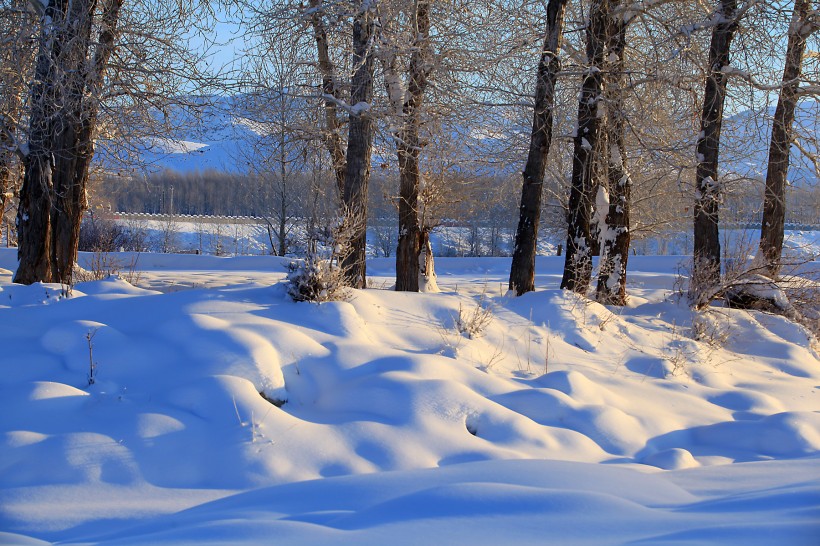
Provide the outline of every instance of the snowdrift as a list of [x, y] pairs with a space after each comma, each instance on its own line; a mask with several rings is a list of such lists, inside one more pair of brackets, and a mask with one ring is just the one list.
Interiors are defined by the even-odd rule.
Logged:
[[[801, 327], [775, 315], [719, 308], [698, 316], [676, 299], [674, 259], [637, 258], [632, 265], [629, 308], [609, 308], [557, 289], [558, 260], [539, 260], [538, 291], [514, 299], [504, 292], [508, 260], [458, 259], [437, 261], [442, 294], [403, 294], [384, 289], [357, 290], [348, 302], [293, 303], [286, 296], [284, 259], [153, 256], [144, 260], [140, 288], [115, 277], [77, 285], [69, 296], [57, 285], [11, 285], [12, 251], [0, 252], [0, 367], [0, 543], [213, 544], [422, 544], [664, 544], [815, 544], [820, 532], [820, 370], [814, 337]], [[389, 288], [390, 263], [373, 261], [374, 285]], [[457, 326], [477, 310], [488, 320], [469, 336]]]

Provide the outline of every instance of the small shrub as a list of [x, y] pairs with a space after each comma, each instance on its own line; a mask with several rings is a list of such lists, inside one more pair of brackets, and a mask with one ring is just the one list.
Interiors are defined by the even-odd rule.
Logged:
[[454, 326], [461, 334], [465, 334], [471, 339], [475, 339], [482, 336], [484, 331], [494, 318], [491, 306], [484, 293], [482, 294], [473, 308], [466, 311], [460, 303], [458, 313], [454, 318]]
[[82, 220], [79, 237], [78, 245], [79, 251], [98, 252], [114, 252], [126, 246], [128, 241], [128, 232], [124, 227], [112, 219], [98, 216], [88, 216]]
[[337, 301], [347, 299], [349, 293], [345, 271], [341, 264], [342, 258], [349, 252], [351, 239], [356, 232], [355, 228], [360, 221], [355, 215], [344, 214], [335, 227], [324, 233], [317, 231], [311, 234], [306, 257], [303, 261], [290, 263], [288, 267], [288, 293], [294, 301], [307, 301], [314, 302]]
[[344, 300], [348, 297], [348, 293], [342, 269], [329, 260], [320, 258], [314, 254], [309, 254], [303, 261], [291, 262], [288, 267], [288, 293], [293, 300], [298, 302], [302, 301], [319, 302]]

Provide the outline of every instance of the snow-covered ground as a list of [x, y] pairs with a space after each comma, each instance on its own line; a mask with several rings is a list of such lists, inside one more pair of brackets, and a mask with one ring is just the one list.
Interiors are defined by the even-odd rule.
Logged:
[[[117, 221], [127, 228], [143, 230], [149, 248], [160, 252], [163, 246], [180, 252], [237, 256], [271, 254], [271, 236], [264, 222], [256, 223], [251, 219], [234, 223], [230, 217], [194, 217], [176, 216], [172, 221], [156, 219], [149, 215], [121, 215]], [[481, 228], [476, 235], [477, 240], [471, 245], [469, 228], [441, 226], [432, 231], [431, 243], [436, 256], [469, 256], [477, 250], [484, 256], [493, 255], [492, 232], [490, 228]], [[691, 252], [693, 243], [691, 232], [668, 231], [655, 236], [632, 240], [631, 249], [636, 255], [679, 255]], [[785, 231], [784, 252], [787, 256], [801, 261], [820, 257], [820, 230], [795, 230]], [[759, 229], [721, 229], [721, 244], [725, 255], [737, 258], [754, 255], [760, 235]], [[551, 233], [542, 233], [538, 243], [538, 255], [555, 256], [558, 245], [565, 245], [565, 232], [558, 230]], [[383, 245], [375, 228], [368, 231], [368, 255], [372, 257], [385, 256], [385, 251], [395, 254], [396, 234]], [[514, 241], [514, 228], [496, 233], [495, 255], [511, 255]], [[294, 226], [289, 235], [289, 250], [298, 253], [302, 251], [307, 237], [303, 226]], [[0, 244], [5, 242], [0, 233]]]
[[[67, 298], [59, 285], [13, 286], [14, 249], [0, 251], [0, 544], [344, 544], [367, 545], [426, 544], [504, 545], [509, 544], [728, 544], [817, 545], [820, 541], [820, 363], [814, 338], [803, 328], [775, 315], [719, 308], [697, 316], [675, 297], [680, 257], [630, 257], [630, 306], [611, 309], [559, 290], [562, 257], [538, 258], [537, 291], [516, 299], [505, 295], [509, 258], [437, 259], [440, 294], [392, 293], [393, 260], [376, 258], [368, 264], [372, 289], [352, 292], [349, 301], [319, 304], [289, 302], [283, 281], [287, 260], [267, 256], [139, 255], [134, 286], [117, 278], [78, 284]], [[487, 323], [470, 338], [457, 327], [470, 321]], [[125, 264], [135, 255], [117, 256]]]

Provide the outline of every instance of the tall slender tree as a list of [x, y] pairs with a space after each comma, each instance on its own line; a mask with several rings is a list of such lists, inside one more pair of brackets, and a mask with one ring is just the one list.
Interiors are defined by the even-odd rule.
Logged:
[[820, 16], [816, 7], [813, 11], [809, 0], [795, 0], [792, 19], [788, 32], [788, 40], [781, 88], [773, 122], [768, 158], [759, 249], [759, 255], [768, 274], [773, 277], [779, 273], [783, 246], [786, 210], [786, 182], [789, 166], [791, 145], [794, 137], [793, 127], [807, 39], [820, 25]]
[[374, 40], [376, 3], [369, 0], [363, 0], [357, 3], [353, 22], [352, 39], [353, 52], [352, 59], [353, 74], [351, 82], [349, 134], [348, 139], [346, 172], [343, 199], [345, 217], [352, 232], [348, 251], [341, 262], [347, 283], [354, 288], [364, 288], [366, 284], [366, 241], [367, 195], [371, 166], [371, 158], [374, 134], [374, 123], [371, 111], [374, 83]]
[[596, 181], [600, 176], [600, 163], [601, 107], [604, 79], [604, 68], [608, 28], [610, 24], [612, 2], [608, 0], [593, 0], [590, 6], [586, 28], [586, 67], [579, 99], [577, 128], [574, 138], [573, 167], [567, 217], [568, 231], [566, 245], [565, 262], [561, 288], [585, 294], [590, 284], [592, 269], [592, 243], [591, 225], [592, 198], [596, 190]]
[[418, 291], [426, 278], [422, 252], [428, 244], [427, 235], [421, 225], [419, 208], [420, 202], [421, 175], [419, 162], [422, 145], [420, 138], [424, 97], [433, 68], [432, 47], [430, 41], [430, 0], [413, 0], [409, 15], [409, 49], [411, 53], [404, 81], [399, 71], [397, 44], [385, 44], [387, 51], [384, 59], [385, 83], [394, 114], [399, 118], [395, 137], [399, 170], [399, 188], [398, 209], [399, 231], [396, 258], [396, 291]]
[[12, 0], [0, 6], [0, 64], [0, 230], [9, 233], [8, 226], [4, 226], [6, 219], [6, 212], [12, 205], [12, 200], [18, 189], [22, 173], [22, 166], [20, 162], [19, 141], [25, 139], [25, 128], [24, 119], [28, 86], [36, 50], [32, 45], [36, 34], [39, 17], [36, 9], [43, 9], [39, 2], [31, 3], [25, 0]]
[[330, 155], [338, 191], [340, 197], [344, 195], [344, 187], [346, 171], [345, 145], [341, 135], [342, 122], [338, 113], [337, 100], [341, 98], [337, 83], [337, 70], [330, 56], [327, 30], [324, 19], [324, 5], [323, 0], [310, 0], [310, 21], [313, 31], [317, 57], [317, 67], [322, 79], [322, 92], [324, 96], [324, 139], [325, 145]]
[[627, 153], [625, 139], [625, 67], [626, 33], [629, 20], [621, 11], [616, 11], [611, 19], [608, 35], [608, 46], [605, 88], [604, 93], [607, 105], [606, 126], [606, 145], [603, 151], [607, 165], [607, 175], [604, 181], [606, 188], [599, 188], [599, 194], [606, 197], [599, 206], [607, 208], [598, 212], [599, 216], [605, 215], [603, 224], [600, 228], [600, 257], [596, 299], [605, 304], [626, 305], [626, 275], [630, 240], [631, 178], [626, 165]]
[[552, 140], [556, 84], [561, 65], [559, 55], [563, 37], [564, 15], [568, 0], [550, 0], [547, 7], [547, 16], [545, 37], [537, 72], [534, 109], [531, 135], [527, 161], [524, 169], [521, 201], [509, 282], [509, 289], [515, 291], [518, 296], [534, 289], [535, 261], [544, 180], [547, 160]]
[[719, 203], [721, 192], [718, 170], [721, 131], [728, 78], [726, 69], [730, 64], [730, 47], [737, 28], [737, 0], [720, 0], [714, 15], [701, 119], [701, 129], [697, 143], [696, 188], [694, 210], [694, 244], [692, 274], [689, 289], [690, 300], [696, 306], [702, 306], [711, 298], [710, 294], [720, 282]]
[[[70, 284], [73, 267], [77, 257], [80, 226], [83, 214], [88, 205], [86, 194], [90, 167], [94, 152], [94, 138], [104, 75], [115, 45], [119, 15], [124, 0], [103, 0], [99, 17], [96, 42], [87, 62], [84, 57], [78, 64], [84, 68], [69, 85], [72, 103], [77, 112], [72, 139], [59, 149], [68, 152], [55, 154], [56, 167], [53, 173], [54, 198], [52, 213], [53, 267], [60, 282]], [[90, 33], [93, 21], [86, 24]], [[93, 46], [89, 43], [86, 50], [91, 51]]]

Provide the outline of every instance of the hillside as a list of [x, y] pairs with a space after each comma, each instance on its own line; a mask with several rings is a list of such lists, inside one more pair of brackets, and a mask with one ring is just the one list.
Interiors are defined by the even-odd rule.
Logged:
[[[172, 115], [174, 130], [165, 137], [148, 139], [140, 145], [138, 163], [144, 164], [150, 173], [168, 170], [184, 173], [215, 171], [237, 174], [248, 173], [251, 163], [262, 159], [265, 142], [270, 140], [279, 120], [262, 119], [273, 114], [262, 115], [248, 97], [241, 95], [234, 97], [209, 98], [197, 116], [177, 109]], [[753, 178], [764, 178], [774, 106], [759, 111], [744, 111], [725, 120], [721, 168], [725, 172]], [[505, 130], [498, 127], [497, 120], [490, 123], [496, 128], [491, 132], [470, 127], [454, 127], [450, 144], [456, 143], [462, 149], [449, 152], [455, 157], [475, 157], [476, 153], [487, 154], [488, 166], [480, 168], [483, 175], [510, 171], [506, 161], [493, 166], [492, 156], [503, 153], [513, 142], [520, 142], [522, 127], [510, 126]], [[795, 127], [802, 146], [810, 153], [817, 153], [817, 143], [811, 141], [820, 131], [820, 102], [803, 100], [796, 113]], [[817, 173], [811, 161], [793, 146], [789, 178], [795, 186], [816, 185]], [[103, 163], [110, 163], [109, 168], [116, 170], [117, 166], [111, 157], [101, 157]], [[302, 102], [290, 98], [292, 109], [304, 107]], [[375, 162], [392, 162], [392, 154]], [[267, 142], [267, 146], [276, 146], [275, 142]], [[273, 103], [280, 99], [273, 97]]]

